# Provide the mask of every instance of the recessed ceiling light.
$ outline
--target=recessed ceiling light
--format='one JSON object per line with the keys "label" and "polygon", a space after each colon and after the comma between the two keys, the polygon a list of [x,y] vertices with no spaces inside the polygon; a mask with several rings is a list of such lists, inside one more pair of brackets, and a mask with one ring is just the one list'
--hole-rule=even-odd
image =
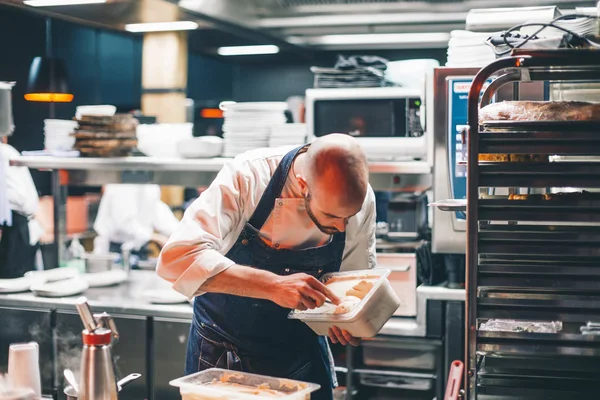
{"label": "recessed ceiling light", "polygon": [[274,45],[258,45],[254,46],[238,46],[222,47],[218,48],[217,53],[222,56],[229,56],[250,55],[277,54],[279,51],[279,47]]}
{"label": "recessed ceiling light", "polygon": [[130,24],[126,24],[124,29],[130,32],[150,32],[169,31],[190,30],[194,30],[198,28],[198,23],[191,21],[177,21],[175,22],[144,23]]}

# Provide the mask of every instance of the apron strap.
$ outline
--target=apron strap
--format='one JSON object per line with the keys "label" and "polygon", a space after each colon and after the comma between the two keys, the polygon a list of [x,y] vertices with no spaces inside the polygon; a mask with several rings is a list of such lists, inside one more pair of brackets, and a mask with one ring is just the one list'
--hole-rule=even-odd
{"label": "apron strap", "polygon": [[248,222],[253,227],[258,231],[260,230],[272,212],[276,199],[280,196],[287,179],[291,167],[296,156],[305,146],[305,145],[296,148],[286,154],[276,169],[252,216]]}

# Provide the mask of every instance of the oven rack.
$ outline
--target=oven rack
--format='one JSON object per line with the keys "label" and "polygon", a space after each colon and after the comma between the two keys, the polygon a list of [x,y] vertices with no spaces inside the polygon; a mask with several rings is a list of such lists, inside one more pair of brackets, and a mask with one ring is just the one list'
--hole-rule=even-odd
{"label": "oven rack", "polygon": [[[469,95],[469,131],[478,133],[468,135],[467,232],[467,399],[571,399],[597,396],[600,385],[600,366],[589,369],[590,365],[600,365],[600,336],[582,334],[580,328],[590,321],[600,322],[600,195],[594,193],[551,198],[547,200],[531,197],[524,200],[485,198],[482,188],[556,188],[567,187],[600,188],[600,163],[590,160],[600,155],[600,122],[580,121],[569,123],[526,123],[511,121],[479,124],[478,112],[503,84],[531,81],[600,81],[600,52],[591,50],[557,50],[539,51],[517,50],[509,57],[495,61],[480,71],[473,82]],[[562,330],[554,334],[519,332],[488,332],[479,330],[480,324],[490,319],[507,319],[562,322]],[[478,154],[534,154],[589,157],[590,161],[533,163],[478,162]],[[496,78],[488,87],[479,101],[485,81]]]}

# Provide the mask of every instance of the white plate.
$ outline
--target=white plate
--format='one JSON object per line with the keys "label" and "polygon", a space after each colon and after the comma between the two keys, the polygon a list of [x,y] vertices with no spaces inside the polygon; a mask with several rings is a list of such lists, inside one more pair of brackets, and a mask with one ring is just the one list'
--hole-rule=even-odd
{"label": "white plate", "polygon": [[445,199],[447,200],[442,200],[432,203],[427,204],[432,207],[436,207],[443,211],[466,211],[467,203],[467,199]]}
{"label": "white plate", "polygon": [[141,296],[144,300],[154,304],[172,304],[187,303],[188,301],[187,297],[172,289],[159,289],[153,288],[151,289],[147,289],[147,293],[145,293]]}
{"label": "white plate", "polygon": [[30,289],[36,296],[47,297],[65,297],[74,296],[82,293],[90,287],[87,281],[81,277],[76,277],[74,278],[48,283],[36,283],[32,285]]}
{"label": "white plate", "polygon": [[250,110],[265,111],[283,111],[287,110],[288,106],[287,102],[243,102],[239,103],[231,103],[224,106],[225,112],[232,111],[246,111]]}
{"label": "white plate", "polygon": [[31,284],[31,279],[26,277],[10,279],[0,279],[0,294],[16,293],[25,292],[29,291]]}
{"label": "white plate", "polygon": [[65,267],[61,268],[57,268],[48,270],[40,271],[30,271],[25,273],[24,277],[29,278],[33,282],[52,282],[67,279],[73,278],[79,276],[79,270],[75,268],[69,267]]}
{"label": "white plate", "polygon": [[99,287],[104,287],[113,286],[124,282],[127,280],[128,276],[127,272],[120,270],[111,270],[102,272],[82,274],[84,278],[88,284],[90,288]]}

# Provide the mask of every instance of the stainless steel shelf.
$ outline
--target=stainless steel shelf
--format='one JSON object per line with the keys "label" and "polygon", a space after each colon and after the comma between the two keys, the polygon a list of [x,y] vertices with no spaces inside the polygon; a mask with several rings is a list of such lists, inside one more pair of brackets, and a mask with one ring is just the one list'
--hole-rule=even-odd
{"label": "stainless steel shelf", "polygon": [[[23,156],[10,160],[10,164],[16,166],[23,166],[43,171],[68,171],[68,185],[91,186],[100,186],[107,183],[153,184],[195,187],[208,186],[216,176],[223,166],[232,159],[226,158],[198,159],[168,159],[148,157],[96,158],[67,158],[44,156]],[[420,161],[388,162],[369,162],[370,180],[371,186],[376,190],[402,190],[425,191],[431,187],[431,166],[426,162]]]}
{"label": "stainless steel shelf", "polygon": [[[600,182],[597,178],[600,174],[600,162],[552,162],[550,163],[479,163],[479,184],[483,187],[574,187],[596,188],[600,186]],[[600,152],[600,141],[595,145]]]}
{"label": "stainless steel shelf", "polygon": [[[40,170],[98,170],[113,171],[136,170],[159,171],[195,172],[218,172],[227,162],[233,160],[229,158],[189,159],[179,159],[143,157],[99,158],[68,157],[32,156],[23,156],[10,160],[11,165],[27,167]],[[380,161],[369,162],[369,172],[376,174],[431,174],[431,168],[427,162],[419,161],[390,162]]]}

